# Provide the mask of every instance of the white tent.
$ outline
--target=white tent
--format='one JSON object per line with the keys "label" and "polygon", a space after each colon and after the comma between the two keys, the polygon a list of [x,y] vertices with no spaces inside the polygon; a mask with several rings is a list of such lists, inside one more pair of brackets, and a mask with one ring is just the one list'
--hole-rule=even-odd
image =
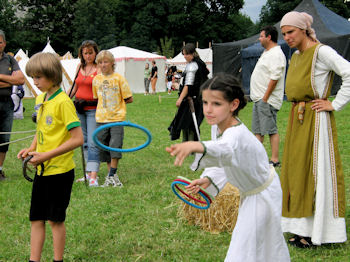
{"label": "white tent", "polygon": [[47,44],[43,50],[41,51],[44,53],[50,53],[57,54],[50,44],[50,41],[48,40]]}
{"label": "white tent", "polygon": [[61,60],[61,63],[64,69],[68,76],[70,81],[70,85],[64,88],[66,89],[67,93],[73,83],[78,65],[80,63],[80,59],[76,58],[78,59],[67,59]]}
{"label": "white tent", "polygon": [[[144,72],[145,64],[149,63],[151,68],[151,61],[155,59],[158,70],[158,79],[156,87],[157,92],[164,91],[166,90],[165,81],[165,67],[166,57],[128,47],[120,46],[108,50],[114,55],[116,63],[116,67],[115,71],[119,73],[126,78],[133,93],[144,93]],[[80,62],[80,59],[64,59],[60,61],[64,69],[63,80],[61,86],[64,91],[68,92],[74,80],[77,67]],[[41,93],[34,84],[32,79],[25,74],[25,66],[29,59],[28,57],[26,58],[22,58],[19,62],[20,67],[26,78],[25,87],[25,97],[33,97]],[[47,52],[57,54],[51,46],[49,40],[42,52]]]}
{"label": "white tent", "polygon": [[70,59],[74,59],[74,58],[70,51],[66,52],[61,58],[61,60]]}
{"label": "white tent", "polygon": [[[19,64],[21,70],[25,76],[25,83],[24,87],[25,91],[25,97],[29,98],[30,97],[34,97],[41,94],[41,90],[37,89],[31,77],[27,76],[25,72],[25,67],[29,59],[26,55],[23,57],[24,52],[20,50],[15,56]],[[67,93],[72,84],[72,81],[74,78],[76,67],[79,62],[79,59],[68,59],[66,60],[61,60],[63,67],[63,71],[61,88]],[[55,51],[50,44],[50,41],[48,41],[46,47],[41,51],[44,52],[51,53],[59,56]]]}
{"label": "white tent", "polygon": [[29,98],[34,97],[41,93],[41,91],[35,86],[33,81],[31,77],[27,76],[25,70],[26,65],[29,59],[27,56],[26,58],[22,58],[22,59],[18,61],[19,66],[21,70],[25,77],[24,92],[25,90],[25,98]]}
{"label": "white tent", "polygon": [[[211,48],[202,49],[198,48],[196,48],[197,53],[198,53],[200,58],[205,62],[209,71],[210,72],[208,78],[212,77],[212,61],[213,63],[212,57],[213,57]],[[182,71],[185,69],[186,65],[186,61],[181,51],[178,55],[177,55],[172,59],[168,59],[167,61],[167,65],[170,66],[175,65],[177,68],[178,69]]]}
{"label": "white tent", "polygon": [[128,82],[133,93],[144,93],[144,72],[145,64],[149,63],[150,67],[152,67],[151,61],[154,60],[156,61],[156,65],[158,69],[158,79],[156,87],[156,92],[163,92],[166,90],[165,81],[165,67],[166,57],[136,49],[123,46],[119,46],[108,50],[114,55],[116,63],[116,67],[115,71],[125,77]]}
{"label": "white tent", "polygon": [[17,62],[21,60],[22,59],[26,59],[24,58],[28,59],[28,57],[26,53],[21,49],[16,53],[17,54],[13,57],[15,58]]}

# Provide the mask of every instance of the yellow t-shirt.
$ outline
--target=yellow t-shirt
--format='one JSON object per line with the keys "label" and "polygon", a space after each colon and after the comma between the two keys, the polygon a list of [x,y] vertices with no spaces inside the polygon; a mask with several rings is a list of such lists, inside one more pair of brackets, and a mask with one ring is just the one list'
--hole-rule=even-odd
{"label": "yellow t-shirt", "polygon": [[94,99],[98,98],[98,102],[96,112],[96,122],[102,123],[117,122],[124,121],[126,118],[126,104],[124,100],[131,97],[132,93],[128,83],[124,77],[117,73],[114,73],[109,75],[98,74],[93,80],[92,86]]}
{"label": "yellow t-shirt", "polygon": [[[43,93],[36,98],[36,107],[38,108],[37,123],[37,132],[36,130],[37,141],[36,152],[48,152],[58,147],[71,137],[69,131],[72,128],[80,126],[80,122],[77,116],[75,108],[72,102],[66,94],[60,88],[50,97],[48,101],[44,101],[47,93]],[[73,160],[73,150],[53,158],[44,162],[44,172],[43,176],[53,175],[67,172],[75,167],[75,164]],[[38,166],[38,173],[40,173],[40,166]]]}

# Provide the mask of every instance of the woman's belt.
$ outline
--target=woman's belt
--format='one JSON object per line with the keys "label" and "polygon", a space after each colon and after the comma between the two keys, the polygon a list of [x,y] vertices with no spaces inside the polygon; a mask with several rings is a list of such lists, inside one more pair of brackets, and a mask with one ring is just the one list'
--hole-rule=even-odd
{"label": "woman's belt", "polygon": [[293,107],[297,106],[298,104],[298,109],[297,113],[298,115],[298,119],[301,125],[302,123],[303,125],[304,115],[305,111],[306,103],[313,102],[311,101],[301,101],[297,102],[291,102],[293,103]]}

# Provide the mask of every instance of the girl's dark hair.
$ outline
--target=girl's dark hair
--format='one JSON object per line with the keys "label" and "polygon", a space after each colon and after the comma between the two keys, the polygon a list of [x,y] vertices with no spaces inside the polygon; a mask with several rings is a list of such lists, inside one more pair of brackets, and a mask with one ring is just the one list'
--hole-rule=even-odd
{"label": "girl's dark hair", "polygon": [[182,55],[185,51],[186,54],[191,54],[195,57],[199,57],[199,56],[197,52],[194,44],[192,43],[188,43],[182,47]]}
{"label": "girl's dark hair", "polygon": [[[99,49],[97,44],[92,40],[84,40],[79,48],[78,53],[78,57],[80,58],[82,67],[84,68],[86,66],[86,62],[83,57],[83,49],[87,47],[90,47],[94,49],[96,55],[96,57],[99,52]],[[94,61],[94,64],[96,64],[96,61]]]}
{"label": "girl's dark hair", "polygon": [[223,94],[225,100],[231,103],[234,99],[238,99],[240,103],[236,110],[233,112],[233,116],[238,116],[238,112],[246,106],[247,102],[239,80],[231,75],[224,73],[217,73],[219,74],[215,74],[213,78],[207,80],[201,87],[201,93],[205,90],[212,90],[221,91]]}

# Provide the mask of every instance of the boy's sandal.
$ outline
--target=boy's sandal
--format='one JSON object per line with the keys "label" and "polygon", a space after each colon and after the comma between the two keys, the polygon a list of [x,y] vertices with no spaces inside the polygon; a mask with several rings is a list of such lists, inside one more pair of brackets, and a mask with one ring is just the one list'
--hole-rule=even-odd
{"label": "boy's sandal", "polygon": [[295,246],[299,248],[309,248],[313,246],[312,242],[310,237],[303,237],[298,235],[294,235],[293,237],[288,240],[289,244]]}
{"label": "boy's sandal", "polygon": [[269,163],[270,164],[274,165],[272,166],[275,167],[280,167],[281,165],[279,161],[275,162],[274,162],[270,160]]}

